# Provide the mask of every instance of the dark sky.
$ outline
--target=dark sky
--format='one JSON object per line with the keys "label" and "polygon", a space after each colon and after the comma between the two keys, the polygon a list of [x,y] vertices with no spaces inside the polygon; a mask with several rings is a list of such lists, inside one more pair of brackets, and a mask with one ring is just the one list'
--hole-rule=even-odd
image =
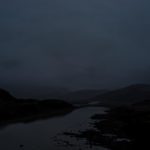
{"label": "dark sky", "polygon": [[149,10],[150,0],[1,0],[0,3],[0,82],[2,86],[8,86],[23,85],[28,86],[32,85],[47,86],[56,86],[75,88],[107,88],[121,86],[133,83],[150,83],[150,8]]}

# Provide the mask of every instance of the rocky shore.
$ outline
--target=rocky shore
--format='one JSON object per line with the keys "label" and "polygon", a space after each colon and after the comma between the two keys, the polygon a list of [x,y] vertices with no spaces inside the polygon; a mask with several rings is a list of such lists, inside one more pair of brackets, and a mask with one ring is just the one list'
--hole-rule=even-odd
{"label": "rocky shore", "polygon": [[107,112],[107,114],[101,115],[97,114],[91,118],[93,121],[92,128],[87,130],[83,132],[79,131],[78,133],[63,133],[66,135],[78,138],[84,138],[91,147],[94,146],[102,146],[108,148],[112,150],[134,150],[149,149],[150,147],[149,142],[150,144],[150,107],[146,110],[141,108],[146,106],[144,104],[149,105],[145,102],[144,101],[141,105],[138,104],[130,106],[131,107],[124,106],[112,109]]}

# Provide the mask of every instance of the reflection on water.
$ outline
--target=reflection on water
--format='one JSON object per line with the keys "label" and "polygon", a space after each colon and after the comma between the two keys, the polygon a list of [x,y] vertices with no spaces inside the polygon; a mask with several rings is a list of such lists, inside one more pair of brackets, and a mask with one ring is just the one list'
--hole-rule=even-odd
{"label": "reflection on water", "polygon": [[[64,136],[62,133],[68,131],[73,131],[84,130],[88,128],[90,120],[90,116],[91,116],[97,113],[105,113],[103,112],[107,109],[104,108],[96,107],[86,107],[88,108],[84,108],[78,109],[65,116],[64,116],[53,118],[46,120],[39,121],[26,124],[16,124],[8,126],[0,131],[0,149],[3,150],[18,150],[22,149],[27,150],[69,150],[70,148],[73,150],[80,150],[84,149],[88,150],[89,149],[88,145],[86,145],[85,141],[75,139]],[[93,147],[93,150],[104,150],[104,148],[97,147]]]}

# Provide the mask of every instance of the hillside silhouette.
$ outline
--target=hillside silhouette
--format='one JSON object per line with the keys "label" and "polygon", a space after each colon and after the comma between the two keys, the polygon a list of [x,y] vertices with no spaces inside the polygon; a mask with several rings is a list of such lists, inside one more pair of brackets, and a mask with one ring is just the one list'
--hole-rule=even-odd
{"label": "hillside silhouette", "polygon": [[1,89],[0,90],[0,124],[22,121],[33,121],[33,120],[45,118],[50,117],[61,115],[63,115],[73,110],[74,109],[73,105],[72,105],[67,102],[61,100],[55,99],[38,100],[36,99],[18,99],[11,95],[8,91]]}
{"label": "hillside silhouette", "polygon": [[116,106],[125,105],[130,105],[134,103],[135,103],[149,99],[150,99],[150,85],[146,84],[134,84],[136,85],[131,85],[126,87],[115,90],[102,94],[97,95],[97,96],[92,98],[91,101],[98,101],[100,105]]}

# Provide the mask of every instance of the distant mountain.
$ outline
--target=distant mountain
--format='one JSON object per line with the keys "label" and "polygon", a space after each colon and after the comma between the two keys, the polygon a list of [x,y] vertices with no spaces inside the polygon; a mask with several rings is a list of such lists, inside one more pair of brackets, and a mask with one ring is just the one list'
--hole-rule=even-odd
{"label": "distant mountain", "polygon": [[142,101],[146,100],[150,100],[150,85],[142,84],[135,84],[137,85],[132,85],[127,87],[112,91],[108,92],[104,94],[101,94],[97,96],[94,99],[93,97],[93,101],[98,101],[101,103],[99,104],[106,105],[110,105],[114,106],[123,105],[128,105]]}
{"label": "distant mountain", "polygon": [[75,103],[87,103],[91,101],[91,97],[92,98],[100,94],[103,94],[109,91],[105,90],[101,90],[93,89],[83,89],[85,90],[80,90],[71,92],[65,95],[63,98],[64,99],[70,102]]}

